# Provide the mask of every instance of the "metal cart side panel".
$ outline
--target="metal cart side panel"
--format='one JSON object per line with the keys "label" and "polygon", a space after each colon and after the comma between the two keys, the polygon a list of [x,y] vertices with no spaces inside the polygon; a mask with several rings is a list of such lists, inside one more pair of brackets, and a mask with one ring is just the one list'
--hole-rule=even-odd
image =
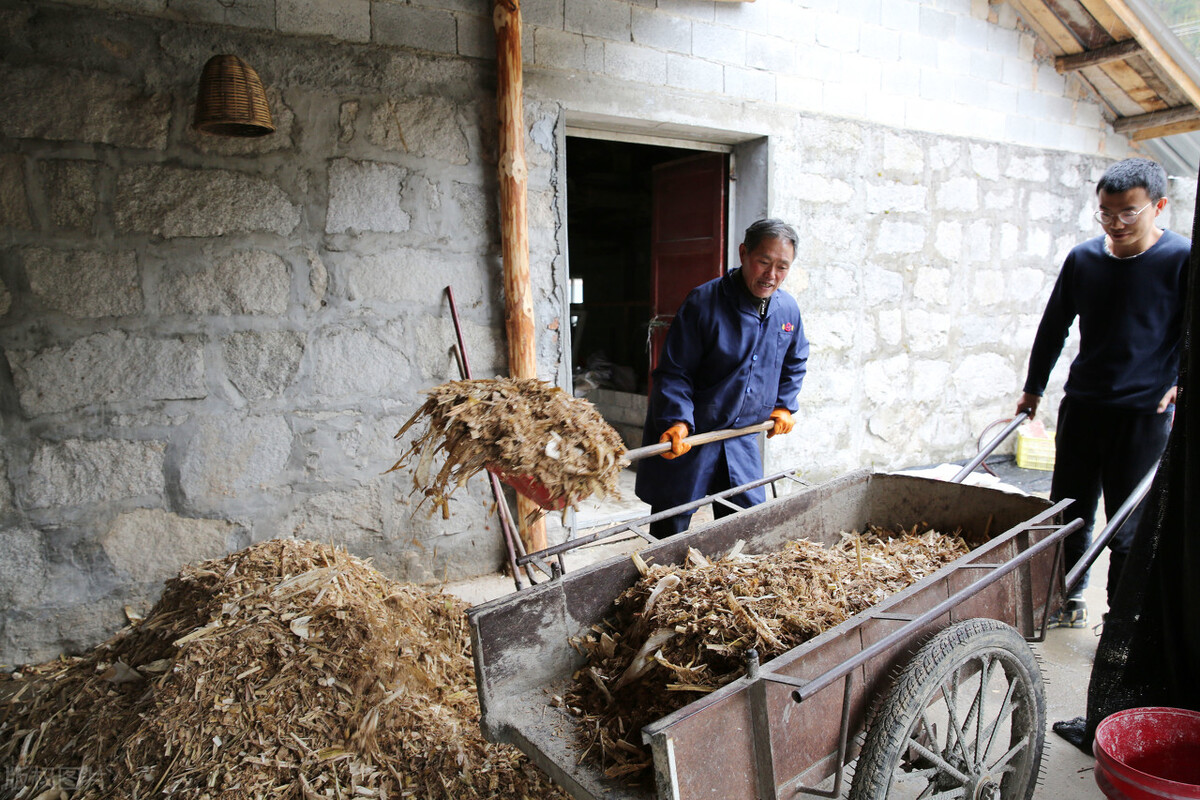
{"label": "metal cart side panel", "polygon": [[[758,784],[760,753],[749,747],[746,758],[726,758],[728,746],[738,731],[722,731],[720,715],[710,717],[713,707],[699,701],[644,728],[648,739],[674,740],[675,787],[668,792],[660,782],[659,796],[689,800],[696,798],[723,798],[753,800],[762,796]],[[763,734],[769,729],[770,765],[777,784],[816,784],[830,775],[835,768],[844,698],[842,682],[801,703],[794,702],[790,685],[763,683],[766,729],[760,732],[759,749],[769,745]],[[894,619],[888,616],[909,617],[949,597],[945,579],[938,579],[874,608],[881,617],[855,617],[769,663],[771,672],[808,681],[844,662],[893,632],[908,619]],[[898,665],[905,663],[914,646],[907,642],[895,646],[855,670],[848,709],[850,730],[860,730],[865,722],[868,700]],[[750,709],[752,680],[743,679],[723,689],[722,704],[739,707],[749,729],[754,729]],[[923,627],[923,632],[930,635],[951,622],[948,613]],[[689,747],[694,742],[703,746]]]}
{"label": "metal cart side panel", "polygon": [[[572,673],[583,660],[568,642],[613,612],[615,598],[638,579],[638,572],[628,557],[617,557],[569,573],[557,580],[546,582],[474,607],[468,612],[484,733],[494,741],[507,741],[508,720],[504,715],[489,713],[499,700],[525,697],[543,699],[542,689]],[[651,563],[682,563],[690,546],[710,555],[725,552],[740,539],[746,540],[746,552],[758,553],[776,550],[788,539],[808,536],[826,541],[837,536],[839,520],[866,514],[868,471],[858,471],[839,479],[712,523],[640,550],[643,557]],[[743,518],[753,513],[753,525],[745,524]],[[726,523],[741,522],[734,528]]]}
{"label": "metal cart side panel", "polygon": [[[659,780],[659,797],[700,798],[727,798],[731,800],[753,800],[757,799],[754,729],[751,706],[750,681],[744,679],[727,687],[711,705],[686,707],[644,729],[655,750],[656,768],[662,771],[661,751],[673,750],[675,773],[669,784]],[[764,695],[770,718],[779,721],[779,730],[773,731],[773,745],[779,774],[796,774],[835,753],[843,700],[841,692],[824,692],[808,704],[793,703],[789,687],[771,684]],[[840,627],[823,635],[790,672],[797,677],[810,679],[861,651],[858,626]],[[864,707],[862,672],[860,668],[852,705],[856,708]],[[861,724],[861,713],[851,715]]]}

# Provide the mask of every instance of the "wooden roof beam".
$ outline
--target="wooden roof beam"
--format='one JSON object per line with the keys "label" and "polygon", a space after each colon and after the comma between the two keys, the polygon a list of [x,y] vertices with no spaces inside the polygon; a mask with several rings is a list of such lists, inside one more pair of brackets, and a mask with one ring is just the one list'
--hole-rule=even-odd
{"label": "wooden roof beam", "polygon": [[1134,116],[1119,118],[1113,122],[1112,126],[1115,132],[1129,134],[1135,134],[1136,138],[1155,138],[1136,135],[1155,128],[1161,128],[1194,121],[1200,121],[1200,111],[1193,106],[1187,105]]}
{"label": "wooden roof beam", "polygon": [[1132,38],[1133,34],[1124,24],[1108,3],[1107,0],[1078,0],[1084,8],[1108,34],[1112,37],[1113,41],[1122,41]]}
{"label": "wooden roof beam", "polygon": [[1178,134],[1182,134],[1200,130],[1200,117],[1189,120],[1185,120],[1167,125],[1153,127],[1135,132],[1130,138],[1135,141],[1140,141]]}
{"label": "wooden roof beam", "polygon": [[1180,90],[1194,106],[1200,106],[1200,87],[1175,60],[1164,46],[1155,37],[1153,32],[1129,6],[1124,0],[1106,0],[1107,4],[1121,21],[1144,47],[1149,55],[1170,80],[1176,83]]}
{"label": "wooden roof beam", "polygon": [[1096,66],[1122,60],[1143,52],[1144,48],[1136,39],[1130,39],[1115,44],[1075,54],[1055,57],[1055,70],[1061,74],[1080,70],[1087,67]]}

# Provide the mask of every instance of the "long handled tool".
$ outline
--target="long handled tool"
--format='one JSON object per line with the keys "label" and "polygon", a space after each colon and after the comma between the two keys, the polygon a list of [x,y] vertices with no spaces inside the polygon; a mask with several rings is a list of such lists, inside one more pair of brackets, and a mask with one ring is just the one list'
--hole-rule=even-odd
{"label": "long handled tool", "polygon": [[[774,425],[774,421],[768,420],[757,424],[737,429],[724,429],[701,433],[686,437],[682,441],[692,446],[704,444],[745,435],[771,430]],[[626,452],[622,459],[631,462],[671,451],[671,445],[668,441],[641,447]]]}
{"label": "long handled tool", "polygon": [[[1147,473],[1108,522],[1104,529],[1096,535],[1087,550],[1070,569],[1065,578],[1065,592],[1068,597],[1082,581],[1086,573],[1128,518],[1150,491],[1159,465],[1155,464]],[[1029,417],[1027,413],[1021,411],[1000,433],[950,480],[959,484],[1008,436]]]}
{"label": "long handled tool", "polygon": [[[499,481],[494,473],[489,472],[491,487],[505,541],[508,559],[517,591],[523,588],[516,560],[517,556],[516,549],[520,542],[519,536],[516,532],[516,527]],[[448,300],[456,335],[460,369],[463,378],[469,380],[472,376],[452,287],[446,285],[445,290]],[[531,584],[535,583],[531,566],[525,566]]]}
{"label": "long handled tool", "polygon": [[984,447],[952,478],[950,482],[961,483],[969,475],[1014,431],[1029,417],[1027,412],[1021,411],[1009,423],[989,444]]}
{"label": "long handled tool", "polygon": [[[654,540],[640,528],[650,523],[713,502],[718,502],[724,497],[743,492],[756,486],[772,484],[780,480],[791,480],[803,486],[810,485],[798,478],[789,470],[713,495],[701,498],[686,504],[639,519],[623,522],[603,530],[534,552],[520,555],[517,560],[519,564],[535,563],[545,570],[542,559],[555,555],[561,560],[564,552],[623,533],[631,531],[650,541]],[[1022,412],[1007,423],[1003,431],[980,449],[978,453],[951,479],[950,483],[961,483],[1009,436],[1028,418],[1028,414]],[[725,429],[697,434],[683,439],[692,446],[770,430],[774,421],[768,420],[758,424],[738,429]],[[661,454],[670,450],[670,443],[660,443],[627,451],[623,458],[630,462]],[[532,492],[541,489],[540,484],[533,482]],[[526,489],[530,486],[526,478]]]}
{"label": "long handled tool", "polygon": [[[954,483],[961,483],[1009,436],[1030,417],[1026,412],[1020,412],[950,480]],[[775,425],[771,419],[757,424],[737,429],[723,429],[696,434],[682,439],[687,443],[694,446],[770,430]],[[527,476],[516,476],[503,474],[501,479],[515,489],[549,510],[556,510],[562,507],[562,503],[555,503],[537,481]],[[669,452],[671,448],[670,442],[663,442],[626,451],[622,460],[632,462]]]}

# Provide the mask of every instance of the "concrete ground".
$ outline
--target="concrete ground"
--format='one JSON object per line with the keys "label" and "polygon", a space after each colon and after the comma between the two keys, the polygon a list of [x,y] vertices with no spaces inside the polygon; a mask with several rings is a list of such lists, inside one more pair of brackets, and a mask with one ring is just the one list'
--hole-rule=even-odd
{"label": "concrete ground", "polygon": [[[1106,550],[1091,569],[1092,582],[1083,592],[1089,608],[1089,626],[1079,629],[1053,629],[1048,632],[1046,642],[1032,646],[1041,663],[1046,688],[1048,725],[1056,721],[1082,716],[1086,713],[1087,691],[1091,668],[1099,637],[1099,629],[1095,627],[1107,609],[1104,585],[1108,562]],[[1043,758],[1043,782],[1034,797],[1053,800],[1073,800],[1077,798],[1104,798],[1093,778],[1094,760],[1047,729],[1045,754]]]}
{"label": "concrete ground", "polygon": [[[1096,786],[1092,771],[1094,760],[1060,738],[1049,729],[1053,722],[1083,715],[1086,710],[1087,689],[1091,667],[1099,637],[1099,629],[1094,627],[1106,610],[1104,577],[1107,573],[1106,553],[1094,564],[1091,574],[1096,577],[1084,593],[1090,616],[1087,627],[1075,629],[1053,629],[1048,632],[1046,642],[1031,645],[1041,664],[1047,699],[1047,719],[1046,746],[1042,764],[1042,780],[1033,797],[1051,800],[1070,800],[1105,797]],[[622,476],[622,497],[586,504],[576,513],[575,526],[580,534],[602,529],[620,521],[647,514],[650,510],[633,496],[633,473],[627,470]],[[474,604],[514,591],[514,582],[510,576],[495,574],[447,584],[444,590]],[[629,553],[640,547],[643,540],[633,535],[623,535],[601,543],[585,546],[565,554],[567,570],[617,555]],[[1049,492],[1050,472],[1018,469],[1009,458],[993,465],[998,479],[1029,493],[1045,497]],[[568,531],[557,513],[547,516],[547,534],[551,543],[565,540]],[[709,509],[701,508],[693,524],[711,518]],[[978,472],[985,482],[992,479]]]}

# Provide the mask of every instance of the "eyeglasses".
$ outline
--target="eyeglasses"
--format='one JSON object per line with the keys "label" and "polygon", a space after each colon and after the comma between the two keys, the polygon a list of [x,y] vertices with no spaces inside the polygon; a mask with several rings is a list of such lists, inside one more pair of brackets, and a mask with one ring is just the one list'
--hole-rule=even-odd
{"label": "eyeglasses", "polygon": [[1114,215],[1101,210],[1094,213],[1094,219],[1102,225],[1111,225],[1114,220],[1118,220],[1125,225],[1131,225],[1136,222],[1139,214],[1151,205],[1156,201],[1151,201],[1144,206],[1136,211],[1130,211],[1126,210]]}

